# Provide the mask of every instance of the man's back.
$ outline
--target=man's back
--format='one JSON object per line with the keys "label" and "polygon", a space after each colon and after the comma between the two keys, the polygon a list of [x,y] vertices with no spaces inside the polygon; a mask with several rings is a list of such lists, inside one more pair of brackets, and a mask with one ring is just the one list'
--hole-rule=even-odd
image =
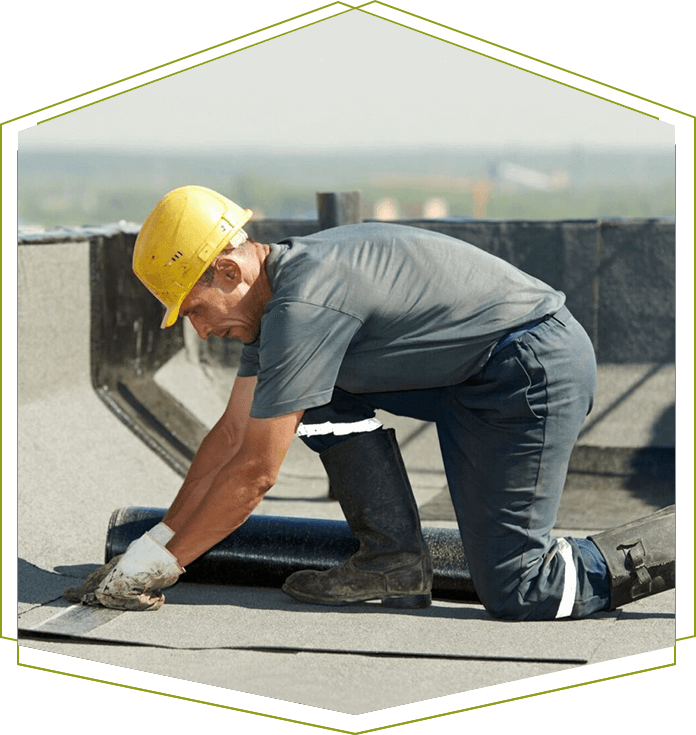
{"label": "man's back", "polygon": [[335,385],[352,392],[363,393],[438,387],[463,382],[484,364],[497,340],[513,328],[557,310],[563,305],[564,296],[509,264],[469,244],[441,234],[399,225],[369,223],[331,229],[305,237],[289,238],[273,245],[266,266],[273,295],[266,307],[259,340],[246,348],[240,374],[255,374],[258,365],[259,384],[253,414],[262,417],[322,404]]}

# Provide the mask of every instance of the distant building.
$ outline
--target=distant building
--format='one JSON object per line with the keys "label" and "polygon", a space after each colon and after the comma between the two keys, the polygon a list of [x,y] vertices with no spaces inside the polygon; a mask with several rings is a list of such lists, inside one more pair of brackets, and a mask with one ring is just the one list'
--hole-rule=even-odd
{"label": "distant building", "polygon": [[449,207],[448,203],[445,199],[438,197],[431,197],[424,202],[423,207],[423,217],[430,219],[441,219],[447,217],[449,213]]}
{"label": "distant building", "polygon": [[473,196],[472,217],[475,219],[485,219],[488,214],[488,205],[490,200],[491,186],[489,182],[485,180],[478,180],[473,188]]}
{"label": "distant building", "polygon": [[375,201],[374,210],[374,218],[380,220],[395,220],[399,218],[398,203],[391,197],[384,197]]}

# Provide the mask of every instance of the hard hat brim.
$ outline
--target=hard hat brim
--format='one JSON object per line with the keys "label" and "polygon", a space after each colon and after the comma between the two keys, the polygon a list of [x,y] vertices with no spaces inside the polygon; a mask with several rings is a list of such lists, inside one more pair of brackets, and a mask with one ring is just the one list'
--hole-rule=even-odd
{"label": "hard hat brim", "polygon": [[162,321],[161,325],[161,329],[165,329],[173,326],[176,322],[179,316],[179,312],[181,304],[177,304],[177,305],[169,308],[166,312]]}

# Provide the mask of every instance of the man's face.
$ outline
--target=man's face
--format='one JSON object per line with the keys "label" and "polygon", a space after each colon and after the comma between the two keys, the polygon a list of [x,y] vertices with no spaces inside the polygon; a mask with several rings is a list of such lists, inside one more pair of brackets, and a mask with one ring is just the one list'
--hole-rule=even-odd
{"label": "man's face", "polygon": [[188,318],[201,339],[207,339],[210,334],[222,337],[238,338],[247,343],[253,342],[259,332],[259,324],[263,309],[254,306],[253,300],[247,296],[251,287],[242,278],[240,270],[227,268],[216,271],[212,281],[209,285],[201,283],[196,284],[182,304],[179,315]]}

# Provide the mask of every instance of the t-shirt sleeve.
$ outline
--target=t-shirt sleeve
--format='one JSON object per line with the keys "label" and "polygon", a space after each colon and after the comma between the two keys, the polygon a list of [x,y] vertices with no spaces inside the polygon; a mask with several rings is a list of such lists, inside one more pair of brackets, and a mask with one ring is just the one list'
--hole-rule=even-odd
{"label": "t-shirt sleeve", "polygon": [[270,418],[326,404],[330,401],[343,358],[350,343],[361,325],[361,321],[355,316],[330,308],[302,302],[287,301],[277,304],[263,316],[258,344],[258,378],[250,416],[257,418]]}
{"label": "t-shirt sleeve", "polygon": [[237,372],[238,377],[252,377],[258,375],[259,365],[259,360],[258,356],[259,348],[259,339],[254,342],[249,344],[244,344],[240,357],[240,361]]}

